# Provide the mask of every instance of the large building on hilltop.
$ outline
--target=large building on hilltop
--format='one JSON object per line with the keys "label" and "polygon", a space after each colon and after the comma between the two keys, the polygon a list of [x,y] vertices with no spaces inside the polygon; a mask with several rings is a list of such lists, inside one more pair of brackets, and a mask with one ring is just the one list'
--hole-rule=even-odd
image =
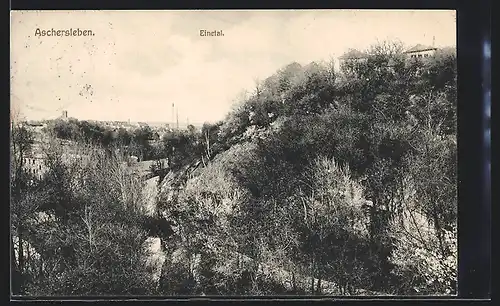
{"label": "large building on hilltop", "polygon": [[[409,59],[431,58],[439,49],[439,48],[432,46],[422,44],[418,44],[402,52],[408,60]],[[338,57],[338,64],[335,65],[337,70],[344,64],[350,62],[350,63],[357,62],[365,62],[373,55],[366,52],[363,52],[352,48],[342,55]],[[393,68],[395,64],[394,59],[390,59],[387,65],[389,68]]]}
{"label": "large building on hilltop", "polygon": [[351,62],[353,61],[360,62],[368,60],[369,54],[360,51],[356,49],[348,49],[350,50],[339,57],[338,56],[339,64],[341,65],[347,62]]}
{"label": "large building on hilltop", "polygon": [[418,44],[414,46],[403,52],[409,57],[407,58],[425,58],[433,56],[434,54],[438,49],[438,48],[431,46],[424,45],[420,44]]}

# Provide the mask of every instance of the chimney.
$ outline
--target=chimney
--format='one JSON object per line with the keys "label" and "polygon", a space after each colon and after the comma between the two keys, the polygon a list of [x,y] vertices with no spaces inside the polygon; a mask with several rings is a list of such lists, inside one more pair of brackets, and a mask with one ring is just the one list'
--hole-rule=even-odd
{"label": "chimney", "polygon": [[67,118],[67,111],[62,111],[62,118]]}
{"label": "chimney", "polygon": [[172,103],[172,107],[171,118],[172,125],[174,122],[174,103]]}
{"label": "chimney", "polygon": [[433,36],[432,45],[433,49],[435,46],[435,36]]}

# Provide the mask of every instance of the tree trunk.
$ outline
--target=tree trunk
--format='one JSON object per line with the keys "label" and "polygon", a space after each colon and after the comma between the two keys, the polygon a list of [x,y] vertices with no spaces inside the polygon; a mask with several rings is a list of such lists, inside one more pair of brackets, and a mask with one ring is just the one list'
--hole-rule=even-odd
{"label": "tree trunk", "polygon": [[314,295],[316,294],[315,287],[315,280],[314,276],[312,276],[311,281],[311,294]]}
{"label": "tree trunk", "polygon": [[314,285],[315,285],[314,280],[314,256],[311,262],[311,294],[313,295],[315,294],[315,290]]}
{"label": "tree trunk", "polygon": [[16,260],[15,255],[13,239],[11,235],[11,275],[12,279],[11,292],[12,294],[16,295],[21,293],[21,287],[20,282],[21,284],[20,274]]}
{"label": "tree trunk", "polygon": [[18,268],[20,273],[22,274],[24,270],[25,261],[24,258],[24,252],[23,237],[22,228],[19,224],[18,229]]}
{"label": "tree trunk", "polygon": [[[26,261],[27,269],[30,270],[31,268],[31,264],[30,266],[31,261],[30,246],[28,241],[26,246],[27,254]],[[30,272],[32,271],[27,271]]]}
{"label": "tree trunk", "polygon": [[319,295],[321,294],[321,289],[322,291],[321,284],[321,275],[319,275],[318,278],[316,293]]}
{"label": "tree trunk", "polygon": [[445,254],[446,256],[445,252],[443,240],[442,229],[441,225],[437,211],[437,208],[438,207],[434,206],[433,216],[434,220],[434,226],[436,231],[436,235],[438,239],[439,246],[441,254],[444,258]]}
{"label": "tree trunk", "polygon": [[44,264],[42,254],[43,250],[40,254],[39,270],[39,275],[37,276],[41,279],[42,279],[44,275],[43,270],[43,262]]}

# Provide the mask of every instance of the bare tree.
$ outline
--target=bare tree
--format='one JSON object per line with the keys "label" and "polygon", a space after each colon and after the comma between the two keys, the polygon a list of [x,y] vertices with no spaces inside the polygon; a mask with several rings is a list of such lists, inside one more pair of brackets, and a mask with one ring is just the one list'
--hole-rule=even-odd
{"label": "bare tree", "polygon": [[404,50],[404,44],[399,40],[382,40],[370,46],[367,50],[369,54],[374,55],[383,55],[391,57],[402,54]]}
{"label": "bare tree", "polygon": [[262,87],[262,83],[258,78],[254,78],[255,92],[256,97],[259,98],[260,98],[261,95],[263,90]]}
{"label": "bare tree", "polygon": [[[30,176],[25,167],[25,158],[31,150],[34,141],[34,137],[32,131],[25,127],[17,118],[13,118],[11,134],[11,207],[12,225],[16,230],[18,257],[17,262],[14,266],[19,273],[23,273],[25,266],[25,249],[24,247],[25,237],[24,237],[27,218],[33,209],[32,204],[27,198],[28,194],[27,189],[29,184]],[[13,240],[10,244],[14,245]]]}
{"label": "bare tree", "polygon": [[335,83],[336,72],[335,71],[335,58],[332,56],[330,56],[329,60],[326,65],[327,66],[328,76],[328,80],[330,83],[331,84]]}

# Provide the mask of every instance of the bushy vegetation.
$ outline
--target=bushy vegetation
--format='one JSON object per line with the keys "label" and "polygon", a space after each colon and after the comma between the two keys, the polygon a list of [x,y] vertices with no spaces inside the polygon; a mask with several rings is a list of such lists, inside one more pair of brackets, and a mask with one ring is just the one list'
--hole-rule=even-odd
{"label": "bushy vegetation", "polygon": [[[355,294],[364,290],[386,294],[444,294],[456,292],[456,237],[456,171],[456,60],[454,50],[444,49],[423,60],[408,60],[401,52],[401,46],[388,43],[374,46],[368,61],[348,63],[336,74],[330,63],[313,63],[304,67],[294,62],[257,85],[253,94],[234,108],[222,123],[205,127],[201,140],[205,150],[201,151],[205,166],[179,193],[176,204],[184,207],[188,203],[197,203],[190,213],[212,218],[210,230],[223,232],[231,238],[220,239],[221,247],[247,256],[260,263],[270,264],[286,271],[293,290],[319,294],[333,286],[336,294]],[[206,195],[201,187],[193,189],[187,187],[207,176],[213,185]],[[256,293],[258,270],[247,268],[251,272],[253,285],[246,292]],[[213,198],[231,208],[223,213],[210,205]],[[203,237],[215,237],[213,232],[202,233],[194,223],[192,231]],[[236,199],[226,196],[227,190],[244,195]],[[188,218],[180,222],[186,227],[197,218]],[[270,285],[264,292],[273,295],[275,289]],[[408,256],[411,251],[420,250],[420,255]],[[305,276],[314,277],[304,286]],[[168,210],[167,216],[178,216]],[[190,252],[197,252],[195,247],[190,247]]]}
{"label": "bushy vegetation", "polygon": [[[144,221],[140,194],[142,186],[141,182],[128,175],[119,156],[110,156],[102,149],[78,146],[79,155],[87,158],[65,159],[64,150],[57,142],[51,142],[44,150],[47,171],[40,181],[30,176],[19,162],[12,162],[13,170],[17,174],[11,176],[11,215],[13,236],[11,241],[13,249],[12,266],[14,271],[13,290],[14,294],[39,295],[106,295],[149,294],[154,293],[155,287],[151,277],[151,268],[146,264],[147,250],[143,245],[147,232],[147,227],[143,226]],[[16,146],[11,158],[18,157],[27,152]],[[14,129],[14,135],[29,134],[23,127]],[[13,144],[23,140],[14,137]]]}
{"label": "bushy vegetation", "polygon": [[[18,179],[13,179],[13,205],[16,209],[15,237],[32,237],[25,232],[27,216],[43,208],[58,218],[47,226],[64,237],[53,243],[69,245],[73,255],[46,255],[46,260],[62,261],[53,268],[64,276],[36,276],[22,282],[26,292],[146,293],[154,292],[167,295],[268,294],[456,294],[457,255],[456,138],[456,57],[453,49],[441,49],[433,57],[417,60],[405,59],[398,44],[386,43],[374,46],[367,61],[347,63],[335,72],[332,63],[290,64],[256,85],[254,92],[235,106],[223,121],[204,125],[202,129],[175,130],[165,133],[155,151],[157,155],[168,158],[169,173],[161,174],[156,222],[139,217],[140,197],[136,191],[140,183],[132,181],[120,169],[119,157],[112,154],[96,155],[88,165],[78,161],[78,170],[54,161],[44,179],[33,186],[20,184]],[[166,257],[158,287],[144,279],[148,268],[140,263],[145,255],[138,243],[151,233],[144,224],[151,224],[163,220],[169,229],[153,234],[161,237]],[[129,149],[134,143],[145,152],[149,135],[147,129],[130,134],[120,131],[108,137],[96,127],[88,127],[90,131],[100,131],[93,137],[84,123],[70,122],[79,132],[65,132],[66,128],[56,128],[58,137],[77,140],[73,135],[86,135],[104,146],[116,142]],[[90,206],[98,217],[94,222],[102,226],[89,243],[88,216]],[[51,248],[40,238],[37,252]],[[24,279],[31,273],[25,267],[17,270]],[[73,281],[74,288],[63,285],[75,279],[88,279],[87,283]],[[18,257],[15,267],[26,266],[25,259]],[[34,192],[41,203],[27,200]],[[73,182],[80,177],[86,182],[80,187]]]}
{"label": "bushy vegetation", "polygon": [[72,118],[66,121],[60,119],[50,122],[47,128],[48,132],[57,138],[77,142],[83,144],[91,144],[107,148],[121,148],[125,154],[138,157],[139,161],[158,159],[164,158],[162,147],[158,142],[160,136],[152,128],[146,125],[138,127],[133,130],[128,130],[122,127],[117,129],[94,122],[85,121],[81,121]]}

